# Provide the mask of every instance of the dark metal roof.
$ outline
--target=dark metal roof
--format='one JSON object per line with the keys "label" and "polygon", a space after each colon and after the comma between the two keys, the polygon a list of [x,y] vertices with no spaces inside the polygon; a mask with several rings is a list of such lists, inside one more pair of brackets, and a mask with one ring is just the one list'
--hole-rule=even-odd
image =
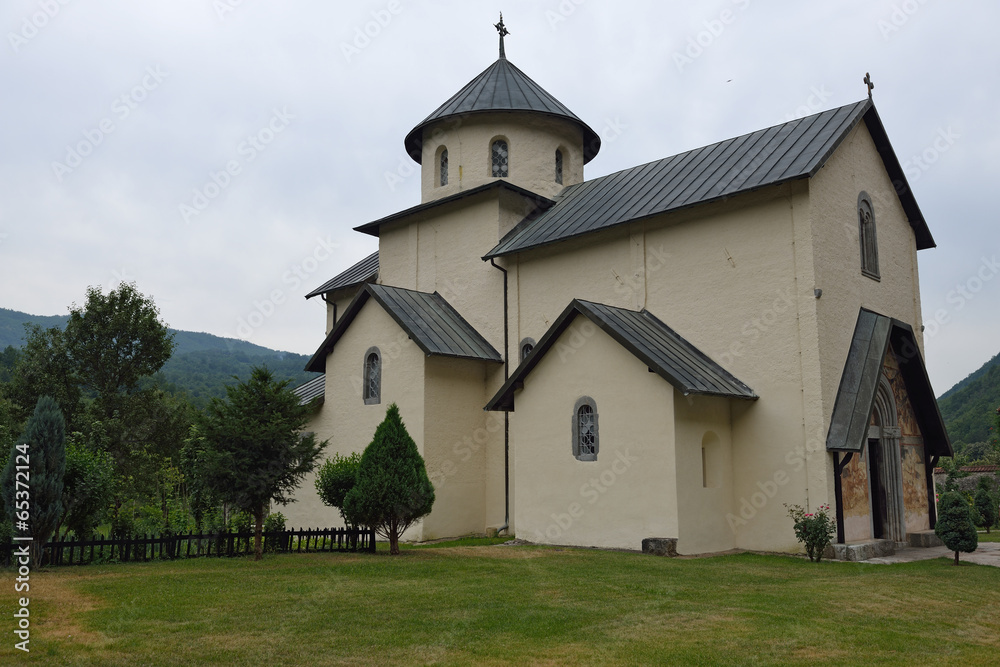
{"label": "dark metal roof", "polygon": [[479,194],[494,189],[504,188],[522,196],[532,202],[536,209],[544,209],[551,206],[556,202],[541,195],[511,183],[504,179],[497,179],[476,187],[460,191],[453,195],[423,203],[354,228],[353,230],[378,237],[381,226],[439,207],[453,203]]}
{"label": "dark metal roof", "polygon": [[321,375],[293,389],[293,393],[300,398],[300,404],[305,405],[318,398],[322,401],[325,393],[325,375]]}
{"label": "dark metal roof", "polygon": [[647,365],[649,369],[661,376],[685,395],[694,394],[713,395],[752,400],[758,399],[754,391],[723,368],[647,310],[635,311],[574,299],[561,314],[500,390],[486,406],[486,410],[514,410],[514,392],[522,387],[524,379],[579,314],[586,317]]}
{"label": "dark metal roof", "polygon": [[501,57],[415,127],[405,138],[404,145],[407,152],[417,163],[421,163],[423,130],[427,126],[445,119],[474,113],[523,111],[534,112],[567,119],[576,124],[583,131],[584,163],[589,162],[599,151],[601,143],[599,136],[586,124],[561,103],[505,58]]}
{"label": "dark metal roof", "polygon": [[379,268],[379,252],[375,252],[306,295],[306,299],[340,289],[354,286],[373,279],[377,276]]}
{"label": "dark metal roof", "polygon": [[306,370],[325,373],[326,358],[368,299],[373,298],[400,326],[425,354],[502,363],[502,356],[437,292],[432,294],[382,285],[367,283],[361,289],[307,365]]}
{"label": "dark metal roof", "polygon": [[812,176],[821,168],[852,129],[864,119],[916,235],[918,250],[935,246],[871,100],[856,103],[731,139],[568,187],[557,196],[555,204],[531,223],[514,229],[486,255],[487,259],[557,242],[639,219],[730,197],[737,194]]}
{"label": "dark metal roof", "polygon": [[862,308],[859,314],[834,406],[827,442],[827,451],[860,452],[866,442],[884,359],[891,345],[899,361],[901,373],[924,440],[926,451],[935,456],[953,456],[953,451],[912,329],[908,324]]}

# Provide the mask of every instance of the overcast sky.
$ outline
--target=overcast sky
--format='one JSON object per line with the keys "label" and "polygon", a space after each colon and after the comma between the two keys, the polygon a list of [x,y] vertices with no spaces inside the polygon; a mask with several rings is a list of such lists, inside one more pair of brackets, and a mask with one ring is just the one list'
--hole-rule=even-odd
{"label": "overcast sky", "polygon": [[323,338],[324,305],[303,295],[377,248],[377,239],[351,231],[353,227],[419,203],[419,177],[402,147],[405,133],[497,58],[496,13],[504,11],[509,59],[599,132],[614,134],[585,172],[591,178],[864,98],[863,74],[872,72],[875,103],[939,248],[919,253],[928,364],[933,386],[939,394],[1000,351],[1000,232],[992,199],[1000,184],[998,3],[993,0],[873,0],[818,3],[739,0],[693,3],[634,0],[465,2],[265,0],[5,0],[0,7],[0,110],[0,306],[43,315],[63,313],[93,284],[109,289],[125,278],[153,297],[170,327],[250,340],[269,347],[311,355]]}

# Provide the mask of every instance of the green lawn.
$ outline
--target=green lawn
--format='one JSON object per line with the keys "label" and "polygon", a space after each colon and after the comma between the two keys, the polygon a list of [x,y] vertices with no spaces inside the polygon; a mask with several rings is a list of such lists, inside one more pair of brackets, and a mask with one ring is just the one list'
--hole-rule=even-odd
{"label": "green lawn", "polygon": [[[521,664],[899,664],[997,665],[1000,646],[1000,569],[968,564],[956,568],[946,559],[896,565],[825,562],[816,565],[799,558],[746,554],[700,559],[666,559],[631,553],[534,547],[460,546],[406,549],[398,558],[382,554],[312,554],[269,556],[260,564],[247,559],[211,559],[42,570],[31,574],[31,657],[15,652],[9,628],[0,651],[0,664],[24,657],[46,665]],[[0,623],[13,623],[13,574],[8,571],[9,587],[0,602]]]}

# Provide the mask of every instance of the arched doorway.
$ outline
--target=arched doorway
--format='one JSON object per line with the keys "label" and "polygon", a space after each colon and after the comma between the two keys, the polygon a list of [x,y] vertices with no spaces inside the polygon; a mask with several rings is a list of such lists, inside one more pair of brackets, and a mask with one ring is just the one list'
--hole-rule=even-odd
{"label": "arched doorway", "polygon": [[895,399],[890,385],[884,374],[880,374],[872,420],[872,424],[869,428],[867,446],[872,525],[872,535],[878,539],[889,539],[899,542],[906,542],[906,530],[898,417]]}

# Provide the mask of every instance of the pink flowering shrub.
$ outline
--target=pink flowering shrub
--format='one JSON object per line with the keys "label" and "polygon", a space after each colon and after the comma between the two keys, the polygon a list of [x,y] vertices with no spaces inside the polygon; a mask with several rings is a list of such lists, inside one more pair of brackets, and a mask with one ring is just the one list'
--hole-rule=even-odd
{"label": "pink flowering shrub", "polygon": [[830,545],[836,532],[835,520],[829,516],[830,505],[821,505],[812,513],[806,513],[802,506],[785,504],[789,517],[793,519],[795,534],[799,542],[804,544],[808,555],[811,561],[819,562],[826,547]]}

